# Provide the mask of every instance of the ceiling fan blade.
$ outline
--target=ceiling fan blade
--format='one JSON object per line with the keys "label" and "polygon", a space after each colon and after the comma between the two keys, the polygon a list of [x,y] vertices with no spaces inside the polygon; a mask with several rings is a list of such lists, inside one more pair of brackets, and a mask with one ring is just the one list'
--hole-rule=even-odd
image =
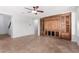
{"label": "ceiling fan blade", "polygon": [[32,10],[32,9],[24,7],[26,8],[24,9]]}
{"label": "ceiling fan blade", "polygon": [[36,10],[36,8],[37,7],[33,6],[33,9]]}
{"label": "ceiling fan blade", "polygon": [[37,10],[37,12],[39,12],[43,13],[45,11]]}

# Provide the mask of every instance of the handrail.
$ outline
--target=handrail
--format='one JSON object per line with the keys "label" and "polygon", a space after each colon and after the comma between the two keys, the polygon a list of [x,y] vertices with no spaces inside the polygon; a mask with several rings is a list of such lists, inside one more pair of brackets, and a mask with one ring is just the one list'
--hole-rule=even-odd
{"label": "handrail", "polygon": [[11,22],[10,21],[8,28],[9,30],[11,26]]}

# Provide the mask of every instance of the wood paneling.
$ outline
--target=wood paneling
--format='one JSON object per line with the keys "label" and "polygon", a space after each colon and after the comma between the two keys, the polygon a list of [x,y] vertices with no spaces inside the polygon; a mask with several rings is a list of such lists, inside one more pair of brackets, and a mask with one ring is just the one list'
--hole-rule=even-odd
{"label": "wood paneling", "polygon": [[54,36],[61,38],[67,39],[70,40],[71,38],[71,13],[66,13],[64,14],[63,14],[52,16],[41,18],[41,23],[40,21],[41,28],[40,26],[41,30],[41,35],[45,35],[49,36],[48,32],[49,34],[50,32],[50,36],[52,36],[53,31],[54,33],[53,37]]}

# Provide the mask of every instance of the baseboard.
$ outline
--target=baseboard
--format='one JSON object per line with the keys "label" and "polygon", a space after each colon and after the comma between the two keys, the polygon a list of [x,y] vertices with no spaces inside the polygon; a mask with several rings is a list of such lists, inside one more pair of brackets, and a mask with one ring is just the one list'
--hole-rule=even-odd
{"label": "baseboard", "polygon": [[79,47],[79,36],[77,36],[77,44]]}
{"label": "baseboard", "polygon": [[71,41],[73,42],[77,42],[77,36],[76,35],[72,35]]}
{"label": "baseboard", "polygon": [[22,35],[16,36],[12,36],[13,40],[15,38],[18,38],[28,36],[34,36],[34,34],[30,34],[32,35]]}

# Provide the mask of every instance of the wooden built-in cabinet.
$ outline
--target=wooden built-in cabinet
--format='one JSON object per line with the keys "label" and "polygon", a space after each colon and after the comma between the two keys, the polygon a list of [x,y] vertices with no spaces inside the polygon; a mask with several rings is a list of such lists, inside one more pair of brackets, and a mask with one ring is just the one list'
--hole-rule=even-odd
{"label": "wooden built-in cabinet", "polygon": [[56,15],[42,18],[40,20],[40,34],[43,36],[52,36],[59,37],[59,38],[71,40],[71,13],[66,13],[64,14]]}

